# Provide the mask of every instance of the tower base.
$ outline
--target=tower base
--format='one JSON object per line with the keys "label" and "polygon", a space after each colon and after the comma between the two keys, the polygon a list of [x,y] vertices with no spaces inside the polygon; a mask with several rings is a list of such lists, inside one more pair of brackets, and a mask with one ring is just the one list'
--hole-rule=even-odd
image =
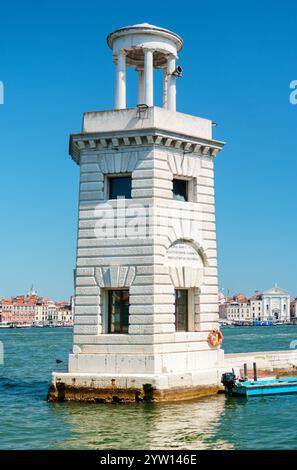
{"label": "tower base", "polygon": [[188,400],[215,394],[223,387],[220,385],[221,373],[220,369],[209,369],[198,371],[188,371],[184,373],[154,374],[123,374],[75,373],[66,373],[53,372],[52,377],[52,382],[48,394],[48,401],[52,402],[61,401],[74,401],[98,403],[126,403],[149,402],[176,401]]}

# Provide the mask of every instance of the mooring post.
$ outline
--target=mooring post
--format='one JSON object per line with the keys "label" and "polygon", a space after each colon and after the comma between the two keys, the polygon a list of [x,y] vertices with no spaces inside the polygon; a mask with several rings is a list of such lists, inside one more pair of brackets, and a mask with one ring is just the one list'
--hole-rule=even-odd
{"label": "mooring post", "polygon": [[255,362],[253,364],[254,381],[256,382],[257,380],[257,366]]}
{"label": "mooring post", "polygon": [[248,380],[248,372],[247,365],[248,364],[244,363],[244,380]]}

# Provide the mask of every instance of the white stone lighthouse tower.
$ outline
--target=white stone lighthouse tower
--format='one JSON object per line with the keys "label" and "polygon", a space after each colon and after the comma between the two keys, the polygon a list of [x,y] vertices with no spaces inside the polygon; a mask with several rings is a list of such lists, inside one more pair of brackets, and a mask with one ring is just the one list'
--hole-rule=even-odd
{"label": "white stone lighthouse tower", "polygon": [[[69,357],[68,373],[53,372],[53,381],[49,394],[49,400],[126,401],[159,400],[192,398],[216,390],[219,382],[219,363],[224,351],[208,343],[209,332],[218,326],[218,303],[217,264],[213,166],[215,157],[224,144],[212,138],[213,124],[210,120],[176,112],[176,82],[182,72],[175,62],[184,42],[178,35],[165,29],[144,23],[119,29],[108,35],[107,42],[112,51],[116,74],[115,87],[115,110],[84,113],[82,133],[70,135],[70,152],[73,159],[80,167],[79,220],[75,285],[74,347]],[[126,109],[126,67],[133,67],[138,75],[137,106]],[[157,67],[163,69],[163,107],[154,107],[154,71]]]}

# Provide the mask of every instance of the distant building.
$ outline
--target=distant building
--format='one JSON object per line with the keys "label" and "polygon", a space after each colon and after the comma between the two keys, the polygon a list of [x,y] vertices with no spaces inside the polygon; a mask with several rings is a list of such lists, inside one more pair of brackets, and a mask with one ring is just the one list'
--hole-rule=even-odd
{"label": "distant building", "polygon": [[264,321],[263,314],[262,294],[257,291],[256,291],[254,296],[249,299],[250,306],[251,312],[251,317],[252,321]]}
{"label": "distant building", "polygon": [[73,314],[71,306],[72,305],[68,302],[63,301],[61,302],[56,303],[56,308],[55,317],[54,315],[55,322],[66,324],[72,324],[73,322]]}
{"label": "distant building", "polygon": [[227,298],[225,302],[219,306],[220,317],[232,322],[252,321],[250,301],[247,297],[242,294],[238,294],[231,298]]}
{"label": "distant building", "polygon": [[262,315],[264,320],[270,320],[276,322],[290,322],[290,294],[287,290],[282,289],[275,285],[274,287],[263,292],[262,297],[262,305],[263,311]]}
{"label": "distant building", "polygon": [[[249,298],[242,294],[238,294],[231,298],[227,298],[224,303],[220,303],[219,308],[220,318],[235,323],[242,323],[240,322],[252,323],[258,321],[265,321],[286,323],[290,321],[290,293],[283,289],[276,286],[261,293],[257,291],[253,297]],[[297,299],[295,307],[293,307],[291,302],[291,313],[293,309],[296,316],[297,314]]]}
{"label": "distant building", "polygon": [[49,324],[52,324],[57,322],[56,317],[57,308],[56,304],[53,300],[46,298],[44,298],[42,304],[42,309],[43,321],[44,321]]}
{"label": "distant building", "polygon": [[37,300],[35,296],[18,296],[14,298],[6,298],[0,300],[2,313],[1,314],[1,323],[33,323],[35,320],[35,312],[36,300]]}
{"label": "distant building", "polygon": [[0,323],[9,323],[18,325],[25,324],[45,324],[43,325],[59,323],[69,325],[73,323],[72,302],[64,301],[56,302],[48,298],[38,296],[32,285],[32,287],[28,294],[10,298],[6,298],[0,299]]}

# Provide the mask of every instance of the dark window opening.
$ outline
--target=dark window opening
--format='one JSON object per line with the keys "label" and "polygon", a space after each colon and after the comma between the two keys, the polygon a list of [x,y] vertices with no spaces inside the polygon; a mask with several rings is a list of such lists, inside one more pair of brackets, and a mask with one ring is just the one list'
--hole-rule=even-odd
{"label": "dark window opening", "polygon": [[175,323],[176,331],[188,331],[188,291],[184,289],[176,289],[175,292]]}
{"label": "dark window opening", "polygon": [[129,321],[129,290],[109,290],[108,293],[108,333],[128,333]]}
{"label": "dark window opening", "polygon": [[188,201],[188,182],[187,180],[177,179],[173,179],[173,199],[175,200],[184,201]]}
{"label": "dark window opening", "polygon": [[131,199],[132,180],[131,176],[111,176],[108,178],[109,182],[109,199],[116,199],[119,197],[123,197],[127,199]]}

